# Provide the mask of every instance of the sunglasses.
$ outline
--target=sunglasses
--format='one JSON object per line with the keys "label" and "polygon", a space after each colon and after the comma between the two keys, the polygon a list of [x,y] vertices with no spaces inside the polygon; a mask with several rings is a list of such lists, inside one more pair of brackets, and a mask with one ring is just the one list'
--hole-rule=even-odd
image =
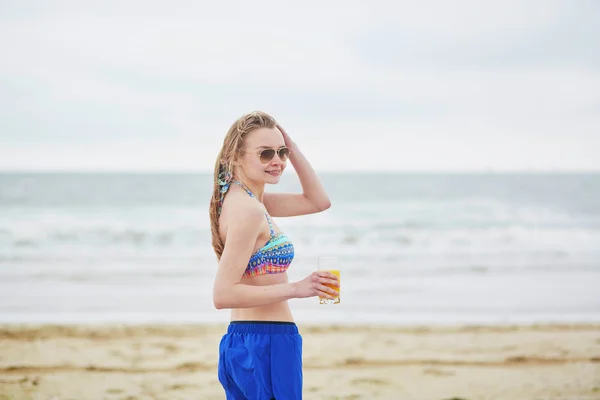
{"label": "sunglasses", "polygon": [[276,153],[281,161],[286,162],[290,154],[290,149],[284,146],[276,150],[274,149],[263,149],[258,153],[261,163],[265,164],[271,161],[274,157]]}

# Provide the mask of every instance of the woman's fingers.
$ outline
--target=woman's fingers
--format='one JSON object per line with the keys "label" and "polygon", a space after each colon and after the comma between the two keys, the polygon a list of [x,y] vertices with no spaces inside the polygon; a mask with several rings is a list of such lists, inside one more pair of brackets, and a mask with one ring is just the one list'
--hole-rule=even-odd
{"label": "woman's fingers", "polygon": [[338,287],[340,286],[340,284],[334,274],[334,278],[326,277],[320,277],[319,279],[320,283],[325,284],[329,284]]}
{"label": "woman's fingers", "polygon": [[329,295],[337,297],[339,294],[339,292],[327,286],[320,284],[317,288],[318,291],[326,293]]}
{"label": "woman's fingers", "polygon": [[318,291],[317,294],[320,297],[333,300],[334,299],[338,296],[336,295],[332,295],[328,293],[320,291]]}
{"label": "woman's fingers", "polygon": [[327,278],[335,280],[336,282],[339,281],[339,277],[336,275],[328,271],[318,271],[318,273],[319,277],[323,278]]}
{"label": "woman's fingers", "polygon": [[316,271],[312,276],[313,286],[316,291],[316,295],[329,299],[336,299],[339,295],[339,290],[340,284],[338,276],[327,271]]}

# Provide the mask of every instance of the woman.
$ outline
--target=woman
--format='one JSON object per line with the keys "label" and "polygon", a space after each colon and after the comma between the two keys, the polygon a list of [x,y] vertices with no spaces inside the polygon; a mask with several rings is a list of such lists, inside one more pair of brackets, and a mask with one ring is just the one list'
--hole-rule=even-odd
{"label": "woman", "polygon": [[[317,296],[332,298],[337,292],[324,284],[339,286],[337,277],[329,272],[317,271],[300,281],[289,284],[286,271],[295,255],[291,240],[281,232],[271,217],[287,217],[320,212],[330,207],[330,201],[316,174],[297,146],[271,116],[262,112],[253,112],[238,119],[229,129],[215,165],[215,185],[210,207],[212,244],[219,260],[213,293],[214,304],[217,309],[232,308],[230,326],[220,342],[218,377],[225,390],[227,399],[262,399],[293,400],[302,398],[302,339],[294,322],[287,299]],[[303,194],[279,193],[264,193],[265,185],[278,183],[289,159],[296,171],[303,189]]]}

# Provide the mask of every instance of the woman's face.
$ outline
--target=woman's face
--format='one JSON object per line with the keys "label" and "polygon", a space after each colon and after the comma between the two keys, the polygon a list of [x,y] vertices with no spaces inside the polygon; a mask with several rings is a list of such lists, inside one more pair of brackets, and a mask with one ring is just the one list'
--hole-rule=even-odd
{"label": "woman's face", "polygon": [[286,166],[286,162],[282,161],[277,153],[267,162],[263,163],[260,156],[261,150],[265,150],[269,149],[276,150],[286,145],[283,136],[277,128],[258,128],[248,134],[244,140],[244,151],[240,157],[239,162],[243,175],[252,181],[274,184],[278,183],[283,172]]}

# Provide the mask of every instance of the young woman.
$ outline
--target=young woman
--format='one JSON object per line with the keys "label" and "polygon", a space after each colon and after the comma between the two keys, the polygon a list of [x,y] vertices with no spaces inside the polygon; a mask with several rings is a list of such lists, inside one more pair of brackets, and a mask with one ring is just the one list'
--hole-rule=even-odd
{"label": "young woman", "polygon": [[[212,244],[219,261],[213,292],[214,305],[217,309],[232,308],[230,325],[219,346],[218,378],[225,390],[227,399],[262,399],[293,400],[302,398],[302,339],[294,322],[287,299],[317,296],[332,298],[337,292],[324,284],[339,286],[337,277],[329,272],[315,271],[299,282],[289,283],[286,272],[294,256],[293,244],[274,222],[272,217],[289,217],[320,212],[330,207],[328,196],[310,164],[290,137],[272,117],[262,112],[253,112],[238,119],[228,131],[215,165],[215,185],[210,205]],[[302,184],[303,194],[281,193],[265,193],[265,184],[278,184],[289,158]]]}

